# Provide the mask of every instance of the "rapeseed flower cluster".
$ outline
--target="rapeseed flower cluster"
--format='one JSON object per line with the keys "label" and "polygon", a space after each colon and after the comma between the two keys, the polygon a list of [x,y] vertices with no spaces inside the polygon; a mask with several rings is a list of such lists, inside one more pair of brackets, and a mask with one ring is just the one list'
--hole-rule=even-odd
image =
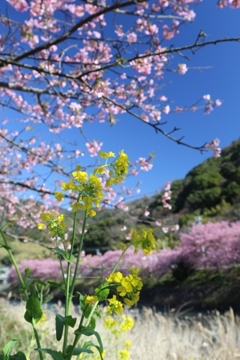
{"label": "rapeseed flower cluster", "polygon": [[108,299],[109,305],[108,303],[107,310],[107,314],[112,315],[110,314],[114,314],[121,315],[123,312],[123,303],[117,299],[116,295],[113,295],[113,297]]}
{"label": "rapeseed flower cluster", "polygon": [[[72,179],[68,182],[63,182],[61,186],[64,191],[70,191],[78,194],[78,199],[71,205],[73,213],[80,209],[87,212],[87,215],[91,217],[96,215],[96,211],[94,209],[98,208],[102,199],[103,199],[104,195],[103,183],[99,177],[103,175],[106,167],[110,168],[106,182],[106,186],[109,186],[113,184],[117,184],[124,180],[128,172],[128,167],[129,163],[128,156],[122,150],[116,160],[109,164],[107,163],[94,169],[93,174],[88,175],[88,172],[82,171],[80,166],[77,166],[76,171],[72,172]],[[115,156],[114,152],[99,152],[99,156],[104,159],[107,159]],[[64,194],[58,191],[54,193],[56,198],[59,202],[64,198]]]}
{"label": "rapeseed flower cluster", "polygon": [[[100,206],[100,203],[104,195],[102,184],[98,176],[91,174],[88,176],[87,172],[83,171],[82,172],[78,166],[78,169],[72,173],[73,178],[67,183],[62,183],[62,189],[65,191],[70,190],[79,194],[78,199],[71,205],[73,213],[80,209],[87,212],[87,216],[96,216],[96,211],[92,209]],[[55,197],[59,200],[59,193],[55,193]]]}
{"label": "rapeseed flower cluster", "polygon": [[138,230],[134,229],[132,232],[131,237],[131,243],[134,247],[135,249],[135,253],[139,252],[137,251],[139,250],[143,250],[144,255],[146,255],[151,254],[156,247],[155,241],[156,241],[152,232],[154,230],[150,228],[148,229],[142,229]]}
{"label": "rapeseed flower cluster", "polygon": [[[66,225],[64,222],[65,217],[63,216],[65,215],[61,214],[60,215],[56,213],[45,212],[40,214],[41,219],[45,222],[43,223],[38,223],[38,229],[41,230],[45,229],[45,226],[50,232],[51,236],[58,236],[62,238],[63,238],[64,234],[66,230]],[[45,225],[44,223],[46,223],[46,227]]]}
{"label": "rapeseed flower cluster", "polygon": [[[104,328],[111,330],[113,334],[117,334],[117,335],[122,332],[125,332],[131,330],[134,325],[134,321],[131,317],[124,314],[121,315],[121,316],[116,319],[111,316],[107,316],[104,320]],[[119,330],[117,330],[117,327],[119,327]]]}
{"label": "rapeseed flower cluster", "polygon": [[[109,330],[115,337],[116,341],[119,342],[122,333],[131,330],[134,325],[134,321],[131,317],[124,314],[120,316],[107,316],[104,321],[104,328]],[[130,358],[130,354],[128,350],[131,346],[131,342],[127,339],[124,344],[124,348],[120,351],[118,351],[118,359],[128,359]]]}
{"label": "rapeseed flower cluster", "polygon": [[132,317],[125,315],[123,315],[122,320],[120,324],[120,329],[125,332],[130,330],[132,329],[134,325],[134,321]]}
{"label": "rapeseed flower cluster", "polygon": [[130,274],[126,276],[125,276],[120,272],[113,273],[107,278],[107,282],[110,284],[114,284],[116,288],[116,290],[119,296],[123,298],[123,301],[125,305],[130,306],[134,305],[135,303],[139,301],[140,290],[142,289],[143,284],[141,279],[138,275],[139,269],[132,269]]}
{"label": "rapeseed flower cluster", "polygon": [[128,173],[129,160],[128,157],[123,150],[122,150],[119,155],[119,156],[111,165],[111,169],[109,172],[109,179],[107,179],[106,184],[108,186],[110,186],[114,184],[117,184],[123,181]]}

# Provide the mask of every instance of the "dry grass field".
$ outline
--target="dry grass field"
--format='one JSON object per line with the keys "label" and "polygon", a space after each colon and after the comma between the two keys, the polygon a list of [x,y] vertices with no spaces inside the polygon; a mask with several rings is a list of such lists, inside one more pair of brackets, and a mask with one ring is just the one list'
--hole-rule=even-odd
{"label": "dry grass field", "polygon": [[[101,319],[98,324],[98,330],[101,334],[106,350],[105,360],[117,360],[117,352],[122,349],[125,340],[131,341],[130,351],[132,360],[229,360],[240,359],[240,318],[234,314],[231,309],[223,315],[215,312],[204,315],[198,314],[194,316],[191,315],[187,316],[187,311],[184,315],[177,312],[171,312],[166,315],[154,311],[148,308],[144,308],[141,312],[135,310],[131,313],[135,321],[135,325],[133,329],[116,339],[111,338],[107,332],[103,327]],[[0,299],[0,346],[1,350],[8,340],[14,337],[19,339],[17,350],[28,350],[28,357],[32,360],[38,359],[37,353],[33,351],[35,344],[31,337],[30,329],[28,324],[23,322],[24,307],[22,304],[10,305],[6,300]],[[52,348],[56,349],[57,343],[54,336],[55,317],[55,313],[63,310],[59,304],[47,310],[47,322],[41,326],[41,334],[45,348]]]}

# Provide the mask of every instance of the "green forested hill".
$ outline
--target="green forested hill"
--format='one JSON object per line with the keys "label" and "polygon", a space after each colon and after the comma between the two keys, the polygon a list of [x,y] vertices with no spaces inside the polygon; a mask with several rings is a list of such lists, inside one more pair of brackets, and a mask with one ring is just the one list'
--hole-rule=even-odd
{"label": "green forested hill", "polygon": [[222,157],[209,159],[191,170],[183,181],[183,188],[179,193],[175,203],[175,211],[178,212],[184,210],[189,211],[193,211],[197,209],[204,210],[220,204],[223,200],[231,204],[233,204],[240,200],[240,139],[222,151]]}
{"label": "green forested hill", "polygon": [[[89,228],[86,238],[92,246],[101,246],[110,247],[114,248],[118,246],[118,240],[122,240],[124,236],[119,230],[121,224],[126,224],[128,227],[145,225],[154,227],[154,232],[157,237],[164,237],[160,228],[156,227],[155,220],[162,221],[166,225],[170,225],[179,222],[180,226],[189,225],[200,215],[202,221],[213,221],[219,219],[233,219],[240,218],[240,139],[222,150],[222,156],[219,158],[210,158],[194,168],[188,173],[184,179],[173,181],[172,186],[172,198],[170,202],[173,208],[172,212],[163,208],[161,201],[162,193],[148,198],[143,198],[130,203],[128,214],[118,210],[110,210],[104,211],[96,217],[94,225]],[[144,216],[144,212],[147,208],[151,214],[147,217]]]}

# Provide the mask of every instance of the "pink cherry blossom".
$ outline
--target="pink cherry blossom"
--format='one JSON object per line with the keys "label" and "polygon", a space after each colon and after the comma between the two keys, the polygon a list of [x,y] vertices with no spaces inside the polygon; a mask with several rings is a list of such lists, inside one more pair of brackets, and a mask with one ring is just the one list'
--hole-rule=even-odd
{"label": "pink cherry blossom", "polygon": [[207,101],[210,101],[211,97],[210,94],[205,94],[207,95],[203,95],[203,99]]}
{"label": "pink cherry blossom", "polygon": [[185,73],[189,70],[188,69],[186,64],[178,64],[178,73],[182,75],[187,74]]}
{"label": "pink cherry blossom", "polygon": [[132,32],[128,34],[127,37],[127,41],[130,43],[135,43],[137,40],[137,34]]}
{"label": "pink cherry blossom", "polygon": [[216,99],[215,102],[215,106],[221,106],[222,105],[222,101],[218,99]]}
{"label": "pink cherry blossom", "polygon": [[95,140],[94,139],[91,143],[87,142],[86,145],[87,149],[90,154],[91,157],[96,157],[99,151],[100,151],[103,144],[102,142],[99,142]]}
{"label": "pink cherry blossom", "polygon": [[135,162],[138,164],[140,164],[140,169],[144,171],[148,171],[152,169],[153,165],[154,164],[149,163],[146,158],[140,158]]}
{"label": "pink cherry blossom", "polygon": [[144,211],[144,216],[147,217],[150,215],[150,212],[147,210]]}

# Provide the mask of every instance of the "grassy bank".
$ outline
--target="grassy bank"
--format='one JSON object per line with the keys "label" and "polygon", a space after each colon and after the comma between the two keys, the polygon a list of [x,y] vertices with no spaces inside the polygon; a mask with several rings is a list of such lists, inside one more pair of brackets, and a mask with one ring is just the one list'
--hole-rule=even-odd
{"label": "grassy bank", "polygon": [[[194,316],[188,316],[187,312],[181,316],[180,312],[171,312],[167,315],[163,315],[148,308],[144,308],[141,312],[138,311],[131,313],[135,320],[135,327],[129,332],[124,334],[125,338],[111,340],[107,331],[103,327],[102,320],[99,321],[98,328],[103,335],[103,341],[106,348],[106,353],[105,360],[115,360],[117,348],[121,346],[120,342],[127,340],[131,341],[131,346],[130,351],[132,360],[204,360],[208,359],[215,360],[227,360],[240,359],[240,318],[234,315],[232,309],[223,315],[217,312],[213,312],[206,315],[198,314]],[[6,300],[0,299],[0,348],[2,349],[5,343],[13,337],[19,338],[19,350],[29,349],[29,356],[31,360],[38,359],[33,350],[35,345],[31,340],[28,324],[23,322],[24,306],[20,303],[14,306],[9,304]],[[47,311],[47,317],[48,321],[42,325],[41,333],[45,347],[50,347],[53,343],[56,349],[56,342],[54,334],[54,326],[55,312],[61,310],[59,303]]]}

